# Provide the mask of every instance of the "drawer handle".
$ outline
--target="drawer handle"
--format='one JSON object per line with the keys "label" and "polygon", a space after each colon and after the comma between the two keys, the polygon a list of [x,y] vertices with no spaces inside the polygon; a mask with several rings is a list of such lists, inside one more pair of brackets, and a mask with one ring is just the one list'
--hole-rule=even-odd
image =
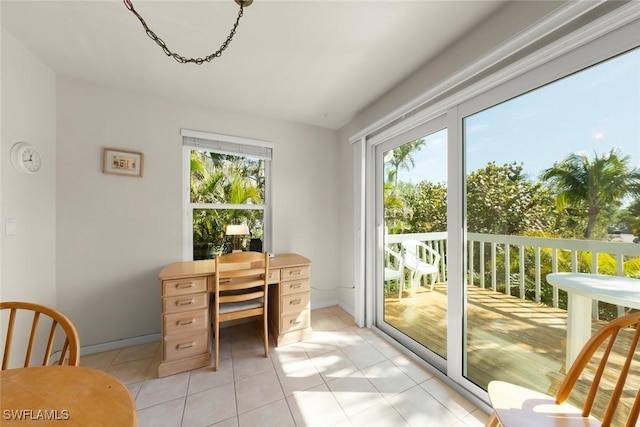
{"label": "drawer handle", "polygon": [[194,304],[194,299],[189,299],[191,300],[180,300],[176,301],[176,305],[181,306],[185,306]]}
{"label": "drawer handle", "polygon": [[232,282],[232,279],[230,278],[223,278],[225,279],[220,279],[219,282],[221,284],[227,284]]}
{"label": "drawer handle", "polygon": [[178,350],[183,350],[191,348],[195,345],[195,342],[192,342],[188,343],[178,344],[177,347]]}
{"label": "drawer handle", "polygon": [[195,320],[194,318],[190,319],[186,319],[180,320],[177,321],[177,325],[182,326],[184,326],[192,324],[196,321]]}
{"label": "drawer handle", "polygon": [[301,274],[301,270],[299,269],[295,270],[291,270],[289,273],[290,276],[299,276]]}
{"label": "drawer handle", "polygon": [[177,289],[189,289],[194,287],[194,283],[192,282],[184,282],[180,283],[177,283],[176,286]]}
{"label": "drawer handle", "polygon": [[290,325],[294,326],[296,325],[298,325],[302,322],[298,320],[290,320]]}
{"label": "drawer handle", "polygon": [[290,301],[290,305],[297,305],[301,303],[303,301],[300,299],[295,299],[297,300],[292,300]]}
{"label": "drawer handle", "polygon": [[301,288],[302,284],[300,283],[290,284],[290,289],[297,289]]}

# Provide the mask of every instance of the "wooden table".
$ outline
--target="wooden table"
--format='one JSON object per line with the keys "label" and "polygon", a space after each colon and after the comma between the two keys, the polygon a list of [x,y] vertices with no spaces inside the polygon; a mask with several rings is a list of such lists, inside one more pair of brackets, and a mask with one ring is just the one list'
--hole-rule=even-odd
{"label": "wooden table", "polygon": [[626,307],[640,309],[640,280],[625,277],[579,273],[552,273],[547,276],[547,282],[567,292],[568,296],[568,315],[566,361],[566,370],[571,365],[591,335],[592,300],[602,301]]}
{"label": "wooden table", "polygon": [[73,426],[116,426],[121,427],[138,426],[137,412],[134,400],[125,385],[116,378],[104,372],[90,368],[66,366],[46,366],[11,369],[0,372],[0,425],[5,426],[41,426],[48,425]]}

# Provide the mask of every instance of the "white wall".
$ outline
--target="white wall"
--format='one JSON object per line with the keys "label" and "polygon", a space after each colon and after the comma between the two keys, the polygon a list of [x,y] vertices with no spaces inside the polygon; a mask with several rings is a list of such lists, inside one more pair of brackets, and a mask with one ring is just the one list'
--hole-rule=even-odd
{"label": "white wall", "polygon": [[[59,307],[71,316],[78,326],[83,346],[157,333],[160,329],[160,297],[157,274],[164,265],[182,258],[182,149],[180,132],[182,128],[270,141],[274,143],[273,176],[273,252],[298,252],[312,260],[312,305],[317,306],[336,302],[338,275],[336,267],[341,255],[337,240],[339,192],[337,138],[335,132],[320,128],[252,117],[128,93],[76,80],[59,78],[57,97],[58,130],[57,221],[58,238],[57,243],[58,264],[57,281]],[[101,174],[102,147],[113,147],[144,152],[144,178],[134,178]]]}
{"label": "white wall", "polygon": [[[56,145],[55,74],[22,45],[6,32],[2,30],[1,41],[1,103],[0,226],[0,301],[24,300],[51,306],[56,306],[55,199]],[[29,142],[41,152],[43,164],[40,174],[27,176],[19,173],[12,167],[9,154],[12,145],[20,141]],[[15,333],[10,367],[21,366],[26,351],[29,325],[18,318],[16,329],[25,329]],[[5,236],[5,221],[9,218],[15,219],[17,224],[16,235]],[[0,331],[5,331],[6,312],[0,318]],[[4,350],[4,339],[0,339],[0,353]],[[41,341],[36,345],[45,346]]]}
{"label": "white wall", "polygon": [[[56,188],[56,106],[55,73],[3,29],[2,34],[2,75],[1,84],[2,120],[1,193],[2,218],[1,237],[2,243],[0,300],[26,300],[52,306],[56,306],[56,254],[55,250],[56,234],[55,222]],[[20,141],[27,141],[40,151],[43,162],[41,171],[35,175],[22,175],[12,167],[9,153],[12,145]],[[13,236],[5,236],[5,220],[11,217],[17,221],[17,233]]]}

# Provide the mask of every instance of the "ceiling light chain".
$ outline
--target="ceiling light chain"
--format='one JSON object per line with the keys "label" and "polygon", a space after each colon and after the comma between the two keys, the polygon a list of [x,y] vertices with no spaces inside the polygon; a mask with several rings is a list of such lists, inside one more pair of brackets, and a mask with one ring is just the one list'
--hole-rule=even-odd
{"label": "ceiling light chain", "polygon": [[213,59],[221,56],[223,51],[226,49],[231,42],[238,26],[240,19],[243,15],[243,8],[252,4],[253,0],[235,0],[240,7],[236,20],[227,38],[217,51],[203,58],[187,58],[177,53],[172,52],[167,46],[164,41],[155,34],[148,26],[140,14],[135,10],[131,0],[123,0],[125,5],[140,21],[147,35],[159,45],[167,56],[172,56],[178,63],[194,63],[201,66],[205,61],[209,62]]}

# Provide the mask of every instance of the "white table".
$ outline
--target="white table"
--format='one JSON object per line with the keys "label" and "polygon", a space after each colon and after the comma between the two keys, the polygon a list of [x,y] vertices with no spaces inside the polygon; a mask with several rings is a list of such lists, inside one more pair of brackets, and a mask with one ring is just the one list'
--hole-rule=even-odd
{"label": "white table", "polygon": [[566,370],[570,367],[591,335],[592,299],[632,308],[640,309],[640,279],[595,274],[575,273],[552,273],[547,276],[547,282],[567,292],[568,296],[568,314],[566,360]]}

